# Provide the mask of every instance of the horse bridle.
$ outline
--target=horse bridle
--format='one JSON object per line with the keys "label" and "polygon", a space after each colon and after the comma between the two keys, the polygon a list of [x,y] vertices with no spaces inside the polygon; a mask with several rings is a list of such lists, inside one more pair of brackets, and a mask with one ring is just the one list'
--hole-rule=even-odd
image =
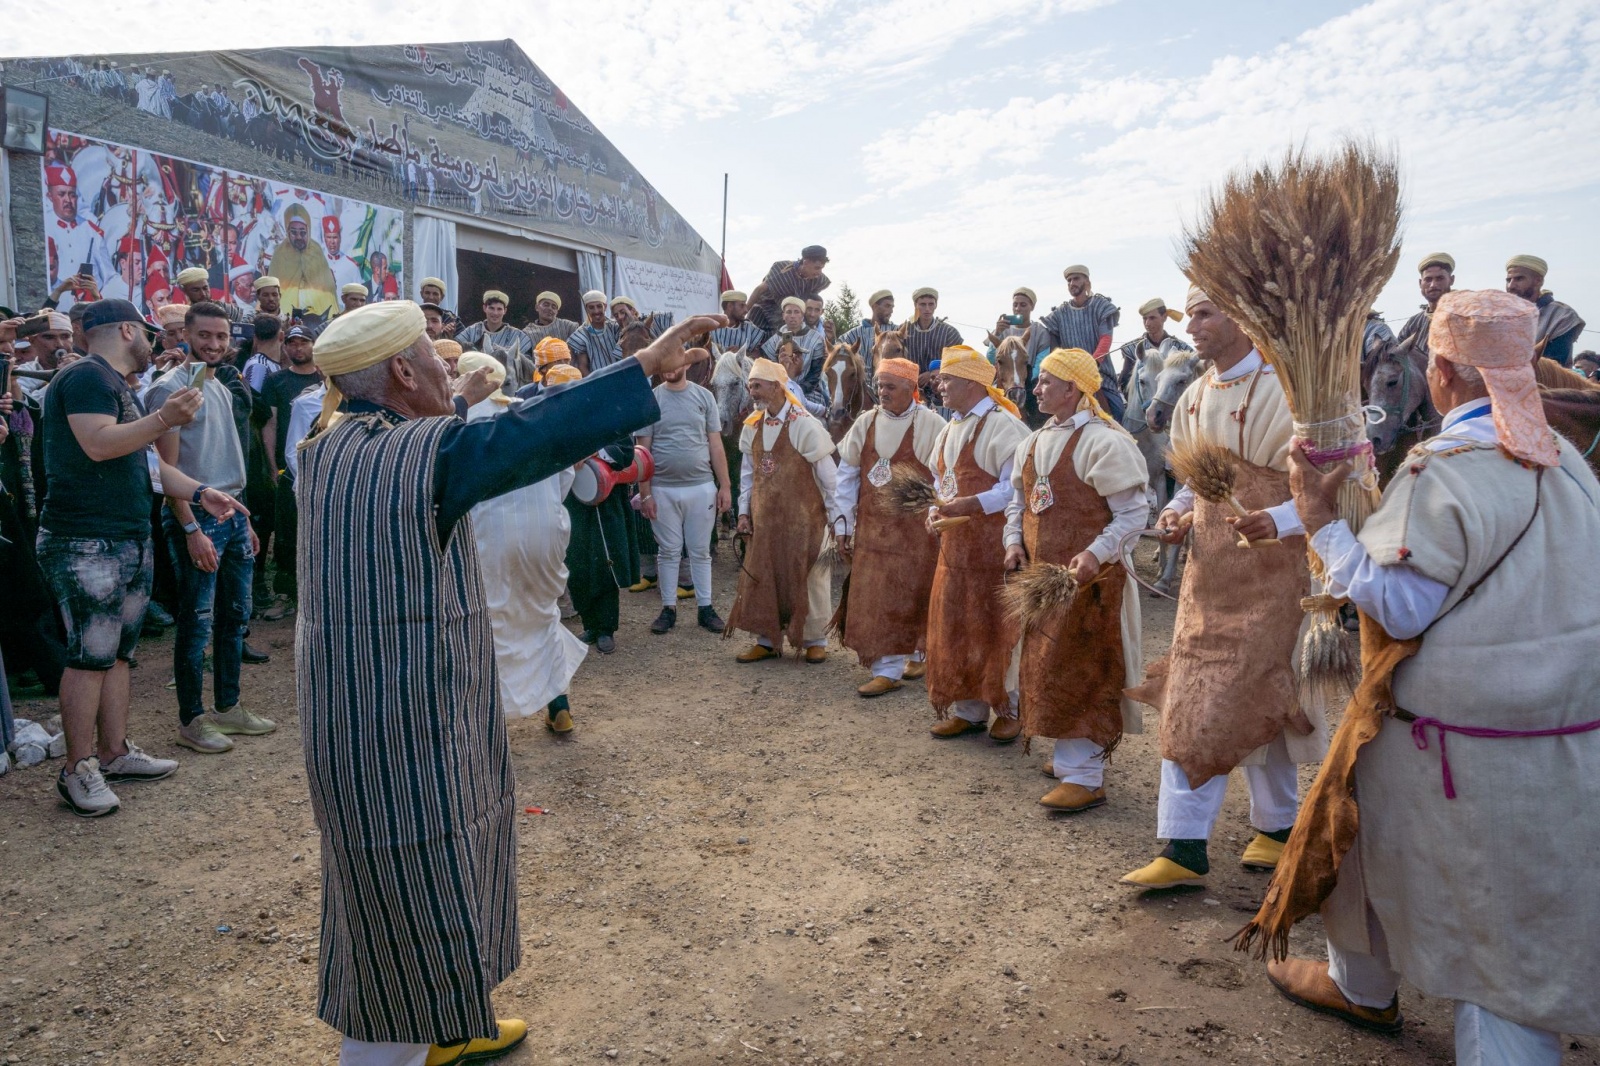
{"label": "horse bridle", "polygon": [[1399,424],[1397,435],[1409,431],[1417,432],[1425,429],[1433,424],[1433,420],[1421,417],[1425,405],[1420,402],[1413,409],[1410,404],[1414,379],[1418,372],[1408,350],[1402,359],[1397,351],[1391,350],[1374,365],[1374,370],[1387,359],[1393,359],[1401,368],[1401,394],[1398,406],[1383,404],[1373,405],[1383,412],[1383,423],[1393,419]]}

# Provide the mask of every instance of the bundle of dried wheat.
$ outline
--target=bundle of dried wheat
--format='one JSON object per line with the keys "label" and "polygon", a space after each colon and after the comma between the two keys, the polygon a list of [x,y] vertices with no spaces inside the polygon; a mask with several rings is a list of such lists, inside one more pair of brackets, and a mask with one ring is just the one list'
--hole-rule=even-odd
{"label": "bundle of dried wheat", "polygon": [[[908,464],[900,464],[893,467],[887,488],[888,494],[897,507],[909,513],[922,514],[942,503],[931,481],[918,469]],[[936,519],[932,524],[935,529],[940,531],[970,521],[969,515]]]}
{"label": "bundle of dried wheat", "polygon": [[1070,605],[1080,586],[1068,566],[1036,561],[1008,577],[998,592],[1006,613],[1018,622],[1022,631],[1026,631],[1055,612]]}
{"label": "bundle of dried wheat", "polygon": [[[1233,175],[1210,197],[1197,224],[1184,234],[1182,271],[1249,335],[1279,376],[1296,423],[1295,436],[1315,463],[1328,466],[1349,459],[1356,469],[1340,492],[1340,515],[1356,530],[1377,505],[1376,475],[1360,397],[1360,354],[1367,315],[1398,261],[1402,189],[1396,159],[1372,145],[1348,142],[1324,157],[1292,149],[1280,163]],[[1353,691],[1355,660],[1337,616],[1338,601],[1319,592],[1304,601],[1313,616],[1302,655],[1302,699],[1323,708]],[[1321,563],[1312,553],[1313,576],[1321,575]]]}
{"label": "bundle of dried wheat", "polygon": [[[1173,444],[1168,454],[1171,469],[1179,481],[1189,486],[1197,496],[1212,503],[1228,506],[1240,520],[1248,516],[1248,512],[1233,494],[1237,477],[1237,457],[1224,446],[1198,439],[1184,444]],[[1239,547],[1248,547],[1281,543],[1276,538],[1249,541],[1243,534],[1238,534]]]}

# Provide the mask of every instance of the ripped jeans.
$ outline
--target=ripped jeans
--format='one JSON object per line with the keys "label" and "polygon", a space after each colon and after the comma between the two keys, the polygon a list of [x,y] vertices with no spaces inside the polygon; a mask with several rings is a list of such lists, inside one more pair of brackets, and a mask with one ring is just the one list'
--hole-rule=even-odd
{"label": "ripped jeans", "polygon": [[216,710],[227,710],[238,703],[244,633],[251,614],[254,559],[251,549],[249,519],[239,514],[224,522],[197,508],[193,518],[212,543],[218,557],[218,570],[208,573],[197,568],[189,556],[186,536],[169,509],[162,512],[178,586],[174,671],[181,724],[187,724],[204,712],[204,659],[207,643],[213,642],[213,693]]}

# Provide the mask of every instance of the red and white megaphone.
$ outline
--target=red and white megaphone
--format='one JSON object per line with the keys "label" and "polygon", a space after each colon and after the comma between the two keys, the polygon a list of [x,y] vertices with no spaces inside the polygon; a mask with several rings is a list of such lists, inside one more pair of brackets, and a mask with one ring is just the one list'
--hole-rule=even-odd
{"label": "red and white megaphone", "polygon": [[591,457],[578,464],[571,492],[579,502],[591,506],[597,506],[607,499],[616,486],[624,484],[634,484],[652,479],[654,474],[653,457],[647,447],[635,445],[634,463],[622,470],[616,470],[597,457]]}

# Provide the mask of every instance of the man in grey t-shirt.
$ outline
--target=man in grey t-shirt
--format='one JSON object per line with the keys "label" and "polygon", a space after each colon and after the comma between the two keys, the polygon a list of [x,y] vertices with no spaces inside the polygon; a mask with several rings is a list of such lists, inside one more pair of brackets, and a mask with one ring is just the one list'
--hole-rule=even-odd
{"label": "man in grey t-shirt", "polygon": [[[178,743],[200,753],[211,754],[232,750],[232,735],[260,735],[272,732],[276,724],[239,704],[245,630],[251,613],[251,587],[258,542],[244,510],[222,521],[183,500],[170,498],[161,512],[178,587],[174,668],[180,719]],[[156,443],[163,459],[190,477],[243,501],[246,477],[245,456],[233,406],[238,402],[248,411],[250,393],[226,359],[230,341],[230,323],[221,305],[206,300],[189,308],[184,319],[191,357],[151,384],[147,403],[158,407],[170,393],[191,385],[201,389],[203,400],[193,421],[163,435]],[[204,661],[206,644],[213,640],[213,710],[204,706]],[[218,379],[227,374],[236,389]]]}
{"label": "man in grey t-shirt", "polygon": [[[639,443],[649,448],[656,466],[653,479],[640,485],[640,511],[650,521],[658,545],[657,570],[664,578],[678,573],[681,556],[687,551],[697,604],[699,625],[713,632],[721,632],[725,625],[712,606],[710,543],[717,515],[732,507],[729,473],[721,436],[720,414],[712,393],[687,379],[683,369],[664,376],[664,383],[653,390],[662,416],[654,425],[635,435]],[[662,611],[651,627],[652,634],[666,634],[676,623],[676,581],[661,581]]]}

